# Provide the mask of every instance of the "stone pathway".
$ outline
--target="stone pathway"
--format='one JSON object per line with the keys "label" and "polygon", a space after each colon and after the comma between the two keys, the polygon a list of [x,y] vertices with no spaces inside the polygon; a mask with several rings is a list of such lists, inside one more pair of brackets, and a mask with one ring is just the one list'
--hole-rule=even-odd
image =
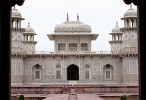
{"label": "stone pathway", "polygon": [[105,100],[103,99],[96,94],[77,94],[77,96],[78,100]]}
{"label": "stone pathway", "polygon": [[69,94],[48,94],[46,98],[42,100],[68,100],[69,96]]}
{"label": "stone pathway", "polygon": [[68,100],[78,100],[77,95],[75,94],[70,94]]}
{"label": "stone pathway", "polygon": [[97,96],[99,95],[96,94],[48,94],[46,98],[42,100],[105,100],[103,99]]}

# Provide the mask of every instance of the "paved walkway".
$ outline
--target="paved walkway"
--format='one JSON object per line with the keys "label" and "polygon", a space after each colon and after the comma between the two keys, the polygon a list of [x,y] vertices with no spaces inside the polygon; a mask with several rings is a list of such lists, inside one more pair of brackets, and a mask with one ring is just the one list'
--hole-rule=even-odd
{"label": "paved walkway", "polygon": [[99,95],[96,94],[75,94],[77,95],[73,94],[74,95],[70,94],[71,95],[67,94],[48,94],[46,98],[42,100],[105,100],[97,96]]}
{"label": "paved walkway", "polygon": [[77,94],[77,96],[78,100],[105,100],[103,99],[96,94]]}
{"label": "paved walkway", "polygon": [[69,94],[48,94],[46,98],[42,100],[68,100],[69,96]]}

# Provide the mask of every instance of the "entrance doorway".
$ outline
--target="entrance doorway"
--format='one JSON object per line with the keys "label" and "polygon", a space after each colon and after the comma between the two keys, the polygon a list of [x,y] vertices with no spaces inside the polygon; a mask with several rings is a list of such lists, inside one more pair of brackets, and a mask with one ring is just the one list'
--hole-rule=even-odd
{"label": "entrance doorway", "polygon": [[69,66],[68,65],[67,72],[67,80],[79,80],[79,70],[78,66],[77,66],[73,64]]}

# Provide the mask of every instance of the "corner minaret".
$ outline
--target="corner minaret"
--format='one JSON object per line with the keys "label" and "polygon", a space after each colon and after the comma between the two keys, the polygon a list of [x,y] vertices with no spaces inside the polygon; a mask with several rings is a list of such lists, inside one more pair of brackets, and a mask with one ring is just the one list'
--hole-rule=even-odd
{"label": "corner minaret", "polygon": [[138,48],[137,31],[137,11],[132,8],[132,5],[130,5],[130,9],[127,10],[124,14],[123,18],[121,18],[124,22],[124,27],[121,28],[122,32],[123,32],[122,39],[123,43],[122,41],[122,56],[123,54],[122,59],[123,59],[122,61],[123,69],[122,67],[123,73],[122,71],[123,75],[123,84],[138,84],[138,57],[137,53],[138,49],[137,46]]}
{"label": "corner minaret", "polygon": [[116,26],[113,28],[111,33],[109,34],[112,35],[112,40],[108,42],[111,44],[111,52],[113,53],[117,53],[115,54],[120,53],[121,49],[122,39],[122,33],[119,26],[118,27],[118,22],[116,22]]}
{"label": "corner minaret", "polygon": [[137,39],[137,11],[131,7],[133,6],[131,5],[130,4],[130,9],[127,10],[124,14],[123,18],[121,18],[124,22],[124,27],[122,28],[121,29],[123,33],[122,39],[123,39],[122,47],[122,51],[125,53],[136,53],[137,51],[137,46],[138,48],[137,44],[138,46]]}
{"label": "corner minaret", "polygon": [[12,36],[11,41],[11,81],[12,85],[16,85],[17,84],[22,85],[23,83],[23,75],[24,73],[23,68],[24,70],[23,61],[24,54],[23,51],[23,33],[25,30],[25,29],[21,27],[21,23],[23,19],[24,21],[24,18],[22,18],[21,14],[15,7],[13,8],[12,9],[12,13],[11,18],[12,16],[11,20],[12,18],[11,22],[11,26],[12,32],[11,31]]}
{"label": "corner minaret", "polygon": [[18,54],[22,53],[23,45],[22,40],[23,42],[23,36],[24,28],[21,27],[21,21],[25,19],[23,18],[22,18],[21,14],[15,7],[13,8],[12,9],[12,17],[11,15],[12,19],[11,21],[13,22],[11,22],[12,32],[12,37],[11,44],[12,42],[11,46],[11,50],[12,54],[15,54],[20,53]]}
{"label": "corner minaret", "polygon": [[28,21],[28,26],[27,26],[23,35],[24,39],[23,44],[24,42],[24,52],[26,52],[28,54],[33,54],[35,51],[35,46],[37,42],[38,41],[34,41],[34,35],[36,35],[36,34],[29,24],[29,23]]}

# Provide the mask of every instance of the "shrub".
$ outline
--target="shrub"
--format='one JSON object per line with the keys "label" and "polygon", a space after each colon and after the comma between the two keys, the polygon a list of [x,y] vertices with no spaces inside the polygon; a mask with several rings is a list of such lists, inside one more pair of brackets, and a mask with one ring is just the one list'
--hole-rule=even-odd
{"label": "shrub", "polygon": [[120,100],[127,100],[127,96],[126,95],[122,95],[120,98]]}
{"label": "shrub", "polygon": [[19,98],[19,100],[24,100],[24,95],[20,95]]}

